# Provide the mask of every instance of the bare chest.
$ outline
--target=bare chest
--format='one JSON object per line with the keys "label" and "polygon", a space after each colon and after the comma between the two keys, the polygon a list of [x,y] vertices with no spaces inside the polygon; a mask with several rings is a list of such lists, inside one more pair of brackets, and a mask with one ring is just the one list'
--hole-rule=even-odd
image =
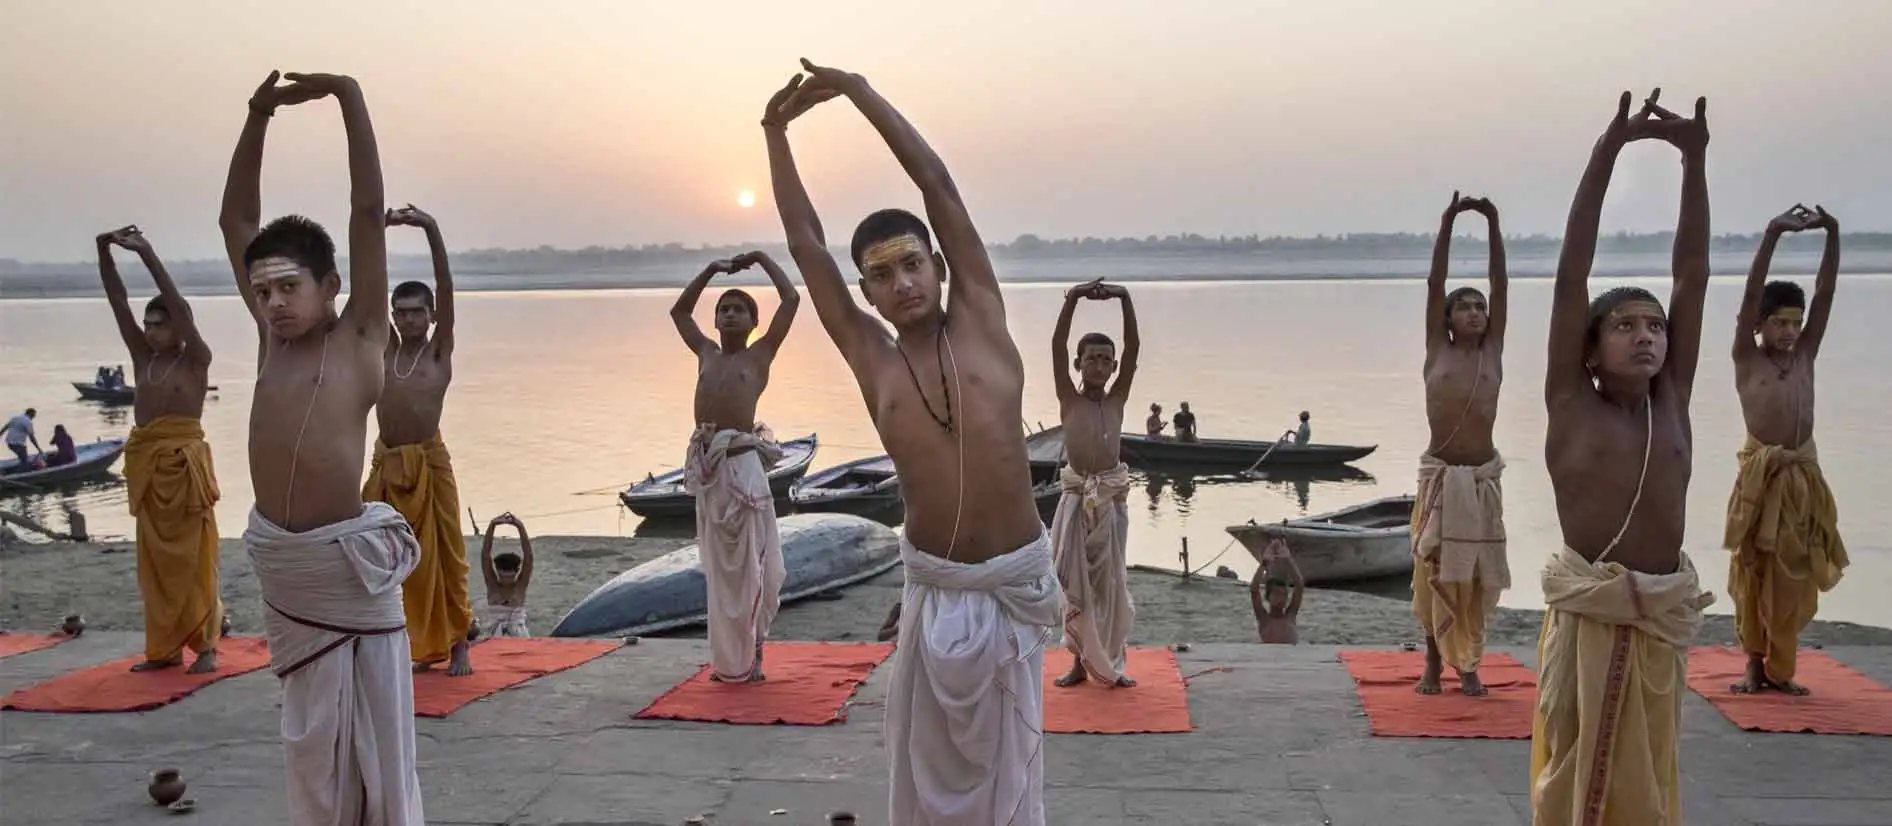
{"label": "bare chest", "polygon": [[161,354],[140,364],[134,364],[134,418],[136,424],[142,426],[165,416],[201,417],[208,386],[208,365],[180,354]]}
{"label": "bare chest", "polygon": [[1546,448],[1546,464],[1552,482],[1565,543],[1585,557],[1593,559],[1616,542],[1610,558],[1638,570],[1659,573],[1671,572],[1682,545],[1688,487],[1692,471],[1692,438],[1686,419],[1671,406],[1658,401],[1652,415],[1638,415],[1593,399],[1583,399],[1552,413]]}

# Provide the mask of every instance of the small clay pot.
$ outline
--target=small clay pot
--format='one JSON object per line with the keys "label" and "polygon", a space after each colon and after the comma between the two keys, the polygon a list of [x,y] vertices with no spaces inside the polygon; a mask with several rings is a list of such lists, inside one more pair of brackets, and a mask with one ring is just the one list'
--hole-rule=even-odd
{"label": "small clay pot", "polygon": [[857,820],[855,814],[848,812],[833,812],[828,815],[828,823],[832,826],[857,826]]}
{"label": "small clay pot", "polygon": [[82,634],[86,626],[82,616],[78,614],[75,614],[66,616],[60,630],[72,637],[76,637]]}
{"label": "small clay pot", "polygon": [[147,791],[158,806],[169,806],[182,798],[187,788],[178,769],[168,768],[155,772]]}

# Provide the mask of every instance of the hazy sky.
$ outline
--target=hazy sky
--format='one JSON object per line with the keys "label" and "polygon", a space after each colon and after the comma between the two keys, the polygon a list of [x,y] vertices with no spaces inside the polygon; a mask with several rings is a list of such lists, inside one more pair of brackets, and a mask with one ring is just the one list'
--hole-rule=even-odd
{"label": "hazy sky", "polygon": [[[1416,2],[1124,2],[1119,0],[906,2],[343,2],[310,4],[8,2],[0,13],[0,258],[83,260],[97,231],[136,221],[168,257],[220,256],[215,220],[224,174],[250,91],[272,69],[349,73],[362,81],[379,135],[390,204],[412,201],[439,217],[451,248],[779,239],[758,120],[767,97],[794,72],[798,56],[862,73],[919,127],[948,161],[985,235],[1303,234],[1430,228],[1453,188],[1491,195],[1504,212],[1506,231],[1559,233],[1576,178],[1620,91],[1661,86],[1672,109],[1709,96],[1715,231],[1753,231],[1794,200],[1821,201],[1850,229],[1892,230],[1892,113],[1884,94],[1892,3],[1668,2],[1527,3],[1463,0]],[[842,238],[869,209],[920,202],[876,135],[844,100],[823,105],[790,132],[831,238]],[[302,211],[339,229],[348,193],[343,133],[333,101],[281,111],[272,124],[264,183],[265,214]],[[1606,230],[1672,227],[1680,169],[1669,147],[1639,144],[1625,154],[1604,220]],[[418,233],[398,235],[397,251],[422,252]],[[759,193],[756,209],[735,205],[742,189]]]}

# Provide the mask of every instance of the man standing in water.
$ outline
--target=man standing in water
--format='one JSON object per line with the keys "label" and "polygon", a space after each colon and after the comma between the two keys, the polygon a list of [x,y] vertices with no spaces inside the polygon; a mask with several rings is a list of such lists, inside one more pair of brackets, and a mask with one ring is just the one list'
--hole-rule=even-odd
{"label": "man standing in water", "polygon": [[445,242],[434,218],[411,205],[387,212],[386,225],[422,228],[429,245],[437,293],[419,280],[398,284],[392,292],[392,325],[399,337],[389,340],[384,356],[383,390],[375,409],[379,430],[362,499],[389,503],[408,521],[421,547],[419,562],[402,587],[411,659],[417,671],[447,660],[449,676],[472,675],[468,637],[472,626],[466,541],[461,528],[457,484],[450,455],[439,430],[445,395],[451,381],[456,318],[454,290]]}
{"label": "man standing in water", "polygon": [[[1428,284],[1424,377],[1430,434],[1429,447],[1420,460],[1417,493],[1411,522],[1415,563],[1412,581],[1414,615],[1426,632],[1426,664],[1416,691],[1422,694],[1440,694],[1443,665],[1449,663],[1458,674],[1463,694],[1479,697],[1487,693],[1477,673],[1484,649],[1486,619],[1510,583],[1502,510],[1500,479],[1504,465],[1492,438],[1502,377],[1502,355],[1508,310],[1508,279],[1498,212],[1488,199],[1454,196],[1441,218]],[[1490,299],[1470,285],[1445,292],[1455,217],[1464,212],[1477,212],[1488,220]]]}
{"label": "man standing in water", "polygon": [[[195,327],[193,313],[153,249],[135,225],[97,236],[100,271],[104,290],[133,365],[136,387],[133,428],[123,458],[136,530],[139,584],[144,606],[146,660],[131,667],[135,672],[180,666],[186,647],[196,656],[187,673],[205,673],[217,669],[216,647],[223,618],[220,590],[219,533],[213,508],[220,497],[211,454],[201,423],[212,353]],[[142,330],[132,313],[125,285],[113,259],[113,245],[137,254],[153,277],[159,294],[145,305]]]}
{"label": "man standing in water", "polygon": [[[1136,685],[1125,672],[1127,639],[1136,614],[1126,579],[1128,467],[1120,460],[1121,426],[1138,361],[1140,338],[1133,303],[1125,287],[1103,284],[1100,279],[1068,289],[1053,335],[1054,382],[1060,405],[1067,462],[1062,472],[1063,493],[1052,526],[1053,554],[1061,587],[1066,596],[1064,627],[1066,647],[1074,655],[1071,670],[1054,683],[1067,688],[1091,677],[1122,688]],[[1125,348],[1119,365],[1114,344],[1106,334],[1093,332],[1080,337],[1076,361],[1071,360],[1068,342],[1075,308],[1080,299],[1121,301]],[[1069,371],[1078,370],[1082,384],[1073,386]]]}
{"label": "man standing in water", "polygon": [[[769,151],[775,196],[790,246],[823,325],[857,379],[870,416],[900,476],[907,518],[902,550],[906,580],[887,710],[886,737],[891,762],[890,825],[948,824],[1043,825],[1043,656],[1062,609],[1048,538],[1035,506],[1021,421],[1024,367],[1007,327],[1001,288],[976,227],[944,163],[907,120],[858,75],[804,62],[809,81],[798,75],[771,99],[762,121]],[[867,117],[920,190],[929,221],[895,208],[872,213],[856,227],[850,247],[863,295],[894,334],[857,306],[832,256],[794,162],[785,131],[789,122],[822,101],[844,95]],[[950,263],[950,312],[941,302]],[[928,222],[937,231],[944,255],[933,249]]]}
{"label": "man standing in water", "polygon": [[[261,349],[248,440],[252,482],[257,500],[243,538],[261,587],[273,670],[283,683],[282,720],[290,820],[296,826],[360,823],[419,826],[425,823],[416,766],[412,680],[400,587],[421,553],[408,523],[393,507],[360,497],[368,412],[380,397],[389,331],[383,182],[374,133],[360,85],[347,76],[290,74],[282,87],[274,71],[255,92],[231,163],[220,223],[241,294],[256,323]],[[341,287],[332,240],[317,223],[289,215],[261,227],[260,176],[266,128],[278,108],[330,97],[339,101],[347,137],[351,187],[349,218],[350,299],[339,315],[333,306]]]}
{"label": "man standing in water", "polygon": [[[1849,562],[1837,525],[1837,505],[1819,465],[1814,438],[1814,364],[1830,317],[1839,262],[1838,222],[1820,206],[1811,212],[1798,205],[1769,223],[1747,280],[1733,344],[1736,385],[1748,434],[1738,454],[1739,470],[1729,505],[1724,544],[1732,553],[1728,588],[1734,604],[1738,637],[1749,658],[1745,679],[1731,688],[1739,694],[1772,689],[1798,696],[1809,692],[1795,681],[1798,635],[1817,613],[1819,594],[1836,586]],[[1765,280],[1776,245],[1784,233],[1822,228],[1827,234],[1811,309],[1797,283]]]}
{"label": "man standing in water", "polygon": [[[1705,98],[1697,101],[1693,118],[1682,118],[1656,106],[1654,94],[1632,119],[1628,92],[1596,145],[1573,200],[1554,287],[1545,389],[1548,420],[1545,455],[1564,541],[1541,577],[1548,606],[1539,646],[1539,689],[1533,724],[1531,776],[1535,825],[1679,823],[1678,745],[1688,643],[1701,628],[1701,612],[1714,598],[1701,590],[1694,567],[1682,549],[1692,445],[1689,404],[1698,361],[1703,306],[1709,273],[1709,201],[1704,160],[1708,141]],[[1669,315],[1655,296],[1638,287],[1617,287],[1590,301],[1587,288],[1604,197],[1616,160],[1626,143],[1647,137],[1669,142],[1683,154],[1683,191],[1675,242]]]}
{"label": "man standing in water", "polygon": [[[767,386],[772,363],[787,335],[801,299],[785,273],[766,253],[752,252],[710,263],[685,289],[670,312],[679,334],[698,360],[698,374],[693,411],[696,424],[685,457],[685,485],[696,497],[697,540],[708,593],[708,635],[712,653],[711,679],[724,682],[757,682],[763,680],[763,645],[779,606],[779,592],[785,573],[768,470],[783,455],[770,430],[755,421],[760,396]],[[739,272],[759,263],[776,288],[781,301],[767,332],[752,345],[749,341],[758,323],[757,302],[741,289],[726,290],[716,301],[715,323],[719,340],[712,340],[698,327],[692,312],[712,277]]]}

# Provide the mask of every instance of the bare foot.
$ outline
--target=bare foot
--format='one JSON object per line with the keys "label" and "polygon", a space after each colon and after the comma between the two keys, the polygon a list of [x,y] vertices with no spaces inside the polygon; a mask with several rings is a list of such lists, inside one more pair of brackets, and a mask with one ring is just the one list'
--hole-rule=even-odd
{"label": "bare foot", "polygon": [[1424,662],[1424,668],[1419,682],[1415,689],[1420,695],[1438,695],[1442,692],[1441,679],[1443,664],[1433,639],[1427,638],[1427,651]]}
{"label": "bare foot", "polygon": [[1484,696],[1488,694],[1488,690],[1482,683],[1476,671],[1459,672],[1459,677],[1462,687],[1462,693],[1467,696]]}
{"label": "bare foot", "polygon": [[766,681],[766,675],[758,668],[749,678],[746,682],[753,683],[758,683]]}
{"label": "bare foot", "polygon": [[418,663],[414,663],[412,669],[414,673],[423,673],[431,671],[433,664],[432,662],[422,662]]}
{"label": "bare foot", "polygon": [[1088,680],[1088,676],[1081,661],[1075,657],[1071,670],[1066,674],[1056,679],[1053,685],[1063,688],[1067,688]]}
{"label": "bare foot", "polygon": [[132,665],[129,670],[134,673],[167,669],[182,665],[183,657],[181,651],[176,657],[164,660],[149,660]]}
{"label": "bare foot", "polygon": [[1113,686],[1125,688],[1137,686],[1136,681],[1127,675],[1119,677],[1115,682]]}
{"label": "bare foot", "polygon": [[1810,690],[1804,686],[1793,682],[1789,680],[1781,681],[1769,681],[1772,687],[1787,694],[1794,696],[1806,696],[1810,694]]}
{"label": "bare foot", "polygon": [[187,674],[201,674],[215,672],[218,667],[218,658],[215,649],[201,653],[186,671]]}
{"label": "bare foot", "polygon": [[1763,660],[1759,657],[1750,656],[1743,681],[1730,685],[1730,691],[1737,694],[1757,694],[1773,687],[1765,676]]}
{"label": "bare foot", "polygon": [[475,671],[470,662],[469,644],[463,640],[451,647],[448,674],[453,677],[471,676]]}

